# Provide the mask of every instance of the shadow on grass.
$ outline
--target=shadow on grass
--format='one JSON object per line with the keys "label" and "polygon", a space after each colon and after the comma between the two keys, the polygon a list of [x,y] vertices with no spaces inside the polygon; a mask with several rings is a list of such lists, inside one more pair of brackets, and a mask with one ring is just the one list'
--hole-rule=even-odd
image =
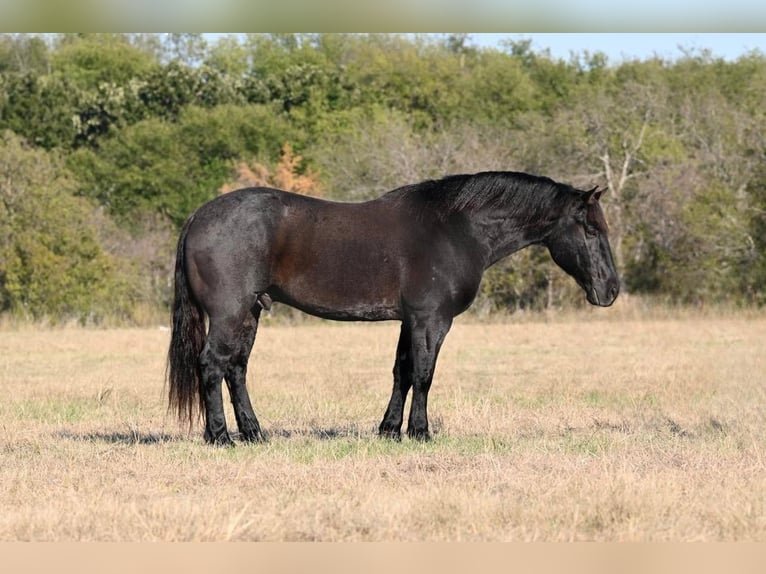
{"label": "shadow on grass", "polygon": [[[329,441],[340,439],[365,439],[380,438],[381,440],[399,442],[390,438],[380,437],[377,425],[365,428],[351,422],[351,424],[321,428],[316,427],[294,428],[275,427],[263,430],[267,440],[271,438],[282,438],[286,439],[303,437]],[[431,419],[430,429],[432,439],[437,437],[442,433],[443,423],[441,417],[436,416]],[[403,439],[407,439],[406,424],[401,433]]]}
{"label": "shadow on grass", "polygon": [[100,432],[78,433],[64,431],[55,434],[57,437],[75,441],[94,442],[98,442],[110,444],[117,444],[132,445],[139,444],[144,445],[159,444],[189,440],[182,436],[159,433],[144,433],[136,431],[120,432]]}
{"label": "shadow on grass", "polygon": [[276,428],[264,430],[264,434],[267,440],[278,438],[287,439],[304,437],[322,440],[334,440],[348,438],[359,439],[377,436],[377,429],[364,430],[352,425],[345,427],[315,428],[287,429],[289,428]]}
{"label": "shadow on grass", "polygon": [[[92,442],[119,445],[148,445],[178,442],[195,442],[195,438],[187,435],[176,435],[164,433],[151,433],[135,431],[95,432],[80,433],[67,431],[62,431],[55,434],[57,438],[75,441]],[[273,439],[292,439],[304,437],[324,441],[329,441],[349,438],[356,439],[370,438],[377,435],[377,429],[368,430],[366,431],[354,426],[346,427],[316,428],[279,428],[264,430],[266,442]],[[238,432],[231,432],[232,438],[237,442],[242,442]]]}

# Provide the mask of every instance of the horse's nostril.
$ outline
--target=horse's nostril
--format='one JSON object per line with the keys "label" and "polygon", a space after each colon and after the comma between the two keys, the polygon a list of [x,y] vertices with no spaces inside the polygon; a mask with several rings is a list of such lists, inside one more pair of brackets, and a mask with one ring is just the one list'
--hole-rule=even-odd
{"label": "horse's nostril", "polygon": [[614,300],[617,296],[618,292],[618,287],[613,285],[609,290],[609,295],[610,299]]}

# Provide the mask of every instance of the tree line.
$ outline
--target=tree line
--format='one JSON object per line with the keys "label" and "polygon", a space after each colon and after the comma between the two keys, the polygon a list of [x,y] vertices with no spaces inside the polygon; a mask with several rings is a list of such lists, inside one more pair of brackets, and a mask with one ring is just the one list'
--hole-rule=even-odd
{"label": "tree line", "polygon": [[[180,224],[201,203],[240,185],[267,184],[339,200],[362,201],[404,184],[454,173],[499,169],[533,172],[584,187],[609,187],[603,199],[624,291],[670,303],[760,305],[766,301],[766,58],[758,50],[727,62],[704,50],[690,50],[672,61],[660,57],[611,63],[604,54],[583,52],[564,60],[531,49],[530,41],[509,41],[500,48],[475,48],[466,34],[435,37],[345,34],[258,34],[229,36],[211,44],[198,34],[106,34],[10,35],[0,35],[0,313],[31,319],[140,322],[169,306],[173,246]],[[477,309],[487,311],[575,306],[581,297],[541,248],[522,251],[492,268],[485,277]]]}

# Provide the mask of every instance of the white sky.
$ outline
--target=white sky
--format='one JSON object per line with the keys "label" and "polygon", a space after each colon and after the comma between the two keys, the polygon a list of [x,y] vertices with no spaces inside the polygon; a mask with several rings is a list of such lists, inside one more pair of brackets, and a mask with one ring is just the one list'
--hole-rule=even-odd
{"label": "white sky", "polygon": [[666,58],[675,58],[683,55],[681,48],[698,50],[707,49],[711,50],[713,55],[729,60],[733,60],[750,51],[757,50],[766,55],[766,34],[760,33],[536,33],[522,34],[518,33],[506,34],[490,33],[486,34],[471,34],[471,43],[483,47],[499,47],[502,39],[532,39],[531,47],[535,51],[541,51],[548,48],[553,57],[568,60],[572,52],[580,53],[586,50],[592,53],[598,51],[605,53],[612,63],[634,58],[645,59],[656,55]]}

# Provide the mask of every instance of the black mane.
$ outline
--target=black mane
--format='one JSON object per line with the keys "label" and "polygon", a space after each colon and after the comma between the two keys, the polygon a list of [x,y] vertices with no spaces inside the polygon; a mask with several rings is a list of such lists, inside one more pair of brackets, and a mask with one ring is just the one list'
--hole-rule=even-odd
{"label": "black mane", "polygon": [[386,194],[399,201],[416,200],[418,210],[428,209],[443,219],[455,213],[479,210],[483,208],[504,208],[517,213],[535,211],[535,208],[557,200],[560,196],[579,192],[574,188],[566,184],[559,183],[547,177],[533,175],[521,172],[501,172],[490,171],[473,174],[450,175],[438,180],[428,180],[396,189]]}

